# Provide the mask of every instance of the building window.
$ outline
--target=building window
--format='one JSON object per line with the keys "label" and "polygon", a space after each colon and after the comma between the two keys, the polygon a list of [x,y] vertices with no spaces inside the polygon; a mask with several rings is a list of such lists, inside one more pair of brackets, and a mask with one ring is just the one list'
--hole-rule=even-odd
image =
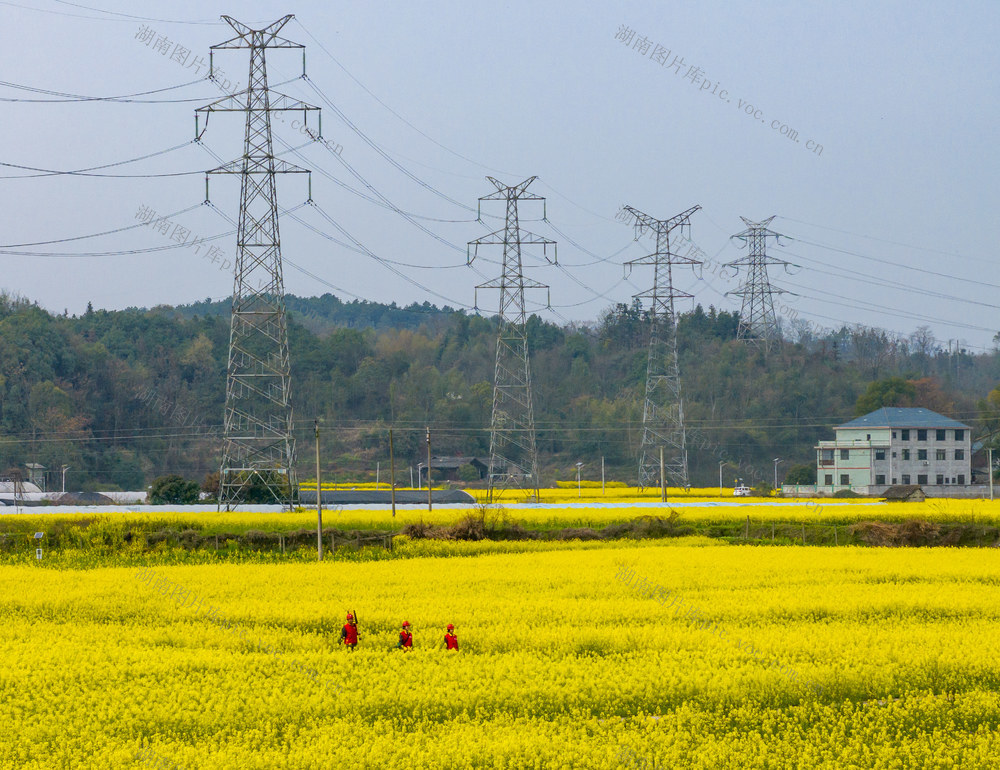
{"label": "building window", "polygon": [[918,474],[917,479],[917,483],[920,485],[926,485],[928,482],[928,478],[927,474]]}
{"label": "building window", "polygon": [[866,434],[866,439],[867,441],[871,441],[871,434]]}
{"label": "building window", "polygon": [[927,429],[917,429],[917,441],[927,441]]}
{"label": "building window", "polygon": [[942,475],[944,474],[938,474],[936,477],[936,484],[940,486],[940,485],[944,485],[946,481],[944,476]]}
{"label": "building window", "polygon": [[936,429],[936,441],[946,441],[946,429]]}
{"label": "building window", "polygon": [[833,475],[831,474],[825,474],[825,485],[832,486],[833,484]]}
{"label": "building window", "polygon": [[850,484],[850,479],[848,474],[840,474],[840,484],[846,486]]}
{"label": "building window", "polygon": [[964,460],[964,449],[956,449],[955,452],[955,460]]}
{"label": "building window", "polygon": [[875,449],[875,460],[885,460],[885,449]]}
{"label": "building window", "polygon": [[892,459],[897,457],[897,454],[894,450],[891,454]]}
{"label": "building window", "polygon": [[908,429],[904,429],[902,430],[901,431],[901,440],[906,441],[910,440],[910,430]]}
{"label": "building window", "polygon": [[901,483],[904,485],[909,485],[910,483],[910,475],[908,474],[902,474],[901,477]]}
{"label": "building window", "polygon": [[964,441],[964,429],[955,429],[955,441]]}
{"label": "building window", "polygon": [[960,486],[965,484],[965,478],[964,474],[959,474],[957,478],[957,482]]}
{"label": "building window", "polygon": [[946,451],[943,449],[936,449],[935,454],[936,460],[941,461],[946,460]]}
{"label": "building window", "polygon": [[925,449],[918,449],[918,460],[928,460],[928,451]]}
{"label": "building window", "polygon": [[903,449],[902,452],[902,460],[907,461],[911,459],[910,456],[911,453],[909,449]]}
{"label": "building window", "polygon": [[850,456],[850,450],[846,449],[841,449],[840,452],[840,459],[843,460],[848,460]]}
{"label": "building window", "polygon": [[886,478],[884,474],[876,474],[875,481],[876,485],[885,485],[885,478]]}
{"label": "building window", "polygon": [[892,480],[892,484],[895,485],[897,483],[897,479],[894,477]]}

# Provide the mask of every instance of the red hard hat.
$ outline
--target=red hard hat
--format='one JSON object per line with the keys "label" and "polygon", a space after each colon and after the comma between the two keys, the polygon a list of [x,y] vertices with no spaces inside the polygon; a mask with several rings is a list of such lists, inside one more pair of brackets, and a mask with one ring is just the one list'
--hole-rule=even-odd
{"label": "red hard hat", "polygon": [[352,620],[353,618],[353,614],[348,612],[346,620]]}
{"label": "red hard hat", "polygon": [[410,626],[409,622],[405,621],[402,624],[403,627],[408,627]]}
{"label": "red hard hat", "polygon": [[454,625],[449,623],[447,626],[447,630],[452,630],[454,629]]}

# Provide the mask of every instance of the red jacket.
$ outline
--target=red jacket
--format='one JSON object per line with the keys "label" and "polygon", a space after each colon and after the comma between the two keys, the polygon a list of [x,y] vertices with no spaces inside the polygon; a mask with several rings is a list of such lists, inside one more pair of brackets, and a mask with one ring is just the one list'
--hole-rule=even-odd
{"label": "red jacket", "polygon": [[446,649],[451,650],[458,650],[458,642],[457,635],[450,633],[446,633],[445,637]]}
{"label": "red jacket", "polygon": [[401,648],[412,648],[412,634],[406,630],[401,630],[399,637],[399,642],[397,646]]}
{"label": "red jacket", "polygon": [[358,630],[355,624],[348,623],[344,625],[342,629],[341,640],[348,645],[356,645],[358,640],[357,636]]}

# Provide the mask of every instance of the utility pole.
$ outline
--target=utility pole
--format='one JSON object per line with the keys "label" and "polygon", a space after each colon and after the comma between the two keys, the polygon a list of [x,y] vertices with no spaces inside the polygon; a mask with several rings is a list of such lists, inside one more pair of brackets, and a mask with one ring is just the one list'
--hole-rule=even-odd
{"label": "utility pole", "polygon": [[660,471],[661,501],[665,503],[667,502],[667,489],[664,458],[664,448],[661,444],[659,448]]}
{"label": "utility pole", "polygon": [[[469,243],[468,264],[473,264],[480,245],[503,245],[502,276],[477,286],[475,307],[478,307],[478,289],[500,289],[500,295],[491,427],[487,501],[492,502],[497,492],[510,487],[534,488],[536,501],[539,496],[538,461],[530,377],[529,354],[526,329],[527,318],[524,296],[525,289],[549,289],[546,285],[525,277],[522,262],[521,245],[542,245],[544,254],[547,246],[555,242],[521,229],[518,222],[518,202],[525,200],[545,202],[543,198],[525,190],[537,178],[533,176],[515,186],[507,186],[492,177],[487,177],[497,191],[480,198],[479,202],[500,200],[506,202],[505,227]],[[549,263],[556,264],[555,256]]]}
{"label": "utility pole", "polygon": [[[260,485],[275,502],[291,505],[297,494],[289,357],[275,177],[276,173],[310,173],[274,156],[272,146],[271,113],[277,111],[301,111],[305,116],[318,108],[268,89],[265,55],[267,48],[305,49],[302,45],[281,38],[277,34],[294,17],[290,14],[262,29],[253,29],[227,16],[221,17],[236,31],[236,37],[210,48],[210,75],[216,49],[250,49],[248,88],[196,110],[196,141],[200,139],[213,112],[243,112],[246,116],[243,156],[206,174],[240,174],[241,186],[226,389],[222,464],[220,468],[219,508],[229,508],[246,500],[250,488]],[[199,133],[199,118],[203,113],[206,123]]]}
{"label": "utility pole", "polygon": [[[623,207],[625,218],[634,221],[636,237],[648,233],[656,236],[656,250],[653,254],[625,263],[626,274],[636,265],[653,265],[654,281],[652,288],[638,294],[634,298],[649,302],[650,335],[638,477],[639,488],[649,487],[659,475],[664,491],[666,486],[665,472],[678,487],[686,488],[689,484],[688,467],[680,370],[678,361],[676,299],[693,298],[691,294],[675,289],[672,282],[672,266],[701,264],[699,260],[673,253],[670,247],[671,232],[679,227],[681,235],[685,226],[690,230],[690,216],[702,208],[697,205],[669,219],[657,220],[630,206]],[[669,457],[664,459],[658,474],[657,454],[663,454],[663,448],[669,449]]]}
{"label": "utility pole", "polygon": [[726,293],[742,297],[737,338],[757,346],[767,353],[772,345],[781,336],[774,308],[773,295],[787,292],[770,284],[767,269],[769,265],[779,265],[787,267],[788,262],[767,256],[766,251],[766,241],[768,237],[780,238],[780,234],[767,228],[775,216],[773,216],[761,222],[753,222],[741,216],[748,229],[731,237],[742,240],[749,250],[748,255],[726,264],[738,272],[740,268],[746,268],[746,276],[737,290]]}
{"label": "utility pole", "polygon": [[322,524],[322,495],[321,476],[320,453],[320,435],[318,425],[318,420],[314,420],[315,446],[316,476],[317,512],[317,540],[318,560],[323,561]]}
{"label": "utility pole", "polygon": [[428,513],[432,510],[432,490],[431,475],[432,471],[431,462],[431,440],[429,426],[426,429],[426,452],[427,482]]}
{"label": "utility pole", "polygon": [[993,468],[993,448],[988,448],[989,479],[990,493],[990,497],[991,501],[994,500],[994,491]]}
{"label": "utility pole", "polygon": [[389,434],[390,470],[390,484],[391,496],[392,516],[396,517],[396,504],[395,481],[394,447],[393,440],[393,432],[390,427]]}

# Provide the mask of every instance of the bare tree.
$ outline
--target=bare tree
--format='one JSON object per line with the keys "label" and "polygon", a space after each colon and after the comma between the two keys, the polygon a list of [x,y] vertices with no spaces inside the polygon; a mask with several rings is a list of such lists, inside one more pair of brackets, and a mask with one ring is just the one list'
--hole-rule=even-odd
{"label": "bare tree", "polygon": [[889,333],[882,329],[856,325],[850,329],[850,342],[853,356],[859,367],[874,379],[878,377],[881,370],[898,356],[899,344]]}

